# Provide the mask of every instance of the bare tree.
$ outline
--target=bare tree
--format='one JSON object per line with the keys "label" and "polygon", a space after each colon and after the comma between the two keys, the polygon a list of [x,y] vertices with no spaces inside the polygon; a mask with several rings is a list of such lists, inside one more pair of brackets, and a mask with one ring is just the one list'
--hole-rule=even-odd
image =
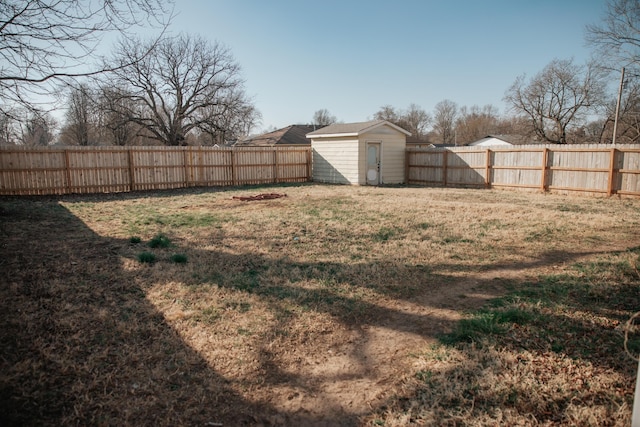
{"label": "bare tree", "polygon": [[91,90],[86,83],[82,83],[78,87],[71,87],[67,100],[66,122],[63,131],[65,142],[70,145],[75,145],[86,146],[90,144],[90,139],[94,136],[90,133],[97,127],[92,113],[93,105]]}
{"label": "bare tree", "polygon": [[[640,109],[638,103],[638,84],[636,80],[640,74],[640,6],[637,0],[608,0],[605,13],[601,23],[587,26],[586,40],[594,48],[597,55],[599,67],[610,71],[615,69],[626,68],[626,76],[625,89],[620,95],[621,106],[618,119],[616,141],[639,142],[640,130],[638,123],[638,116]],[[615,120],[615,102],[611,102],[607,107],[607,114],[604,119],[590,124],[589,129],[593,132],[596,128],[596,123],[600,124],[600,142],[607,142],[613,140],[613,124]]]}
{"label": "bare tree", "polygon": [[[621,98],[620,108],[618,114],[618,121],[616,131],[616,143],[636,143],[640,142],[640,83],[635,79],[631,79],[625,82]],[[613,141],[613,136],[616,106],[617,101],[613,98],[606,107],[606,117],[594,123],[589,123],[588,131],[594,132],[596,124],[600,125],[600,132],[598,142],[609,143]]]}
{"label": "bare tree", "polygon": [[18,124],[14,117],[16,117],[15,111],[12,111],[8,114],[0,110],[0,145],[15,145],[19,143]]}
{"label": "bare tree", "polygon": [[457,143],[463,145],[477,140],[493,133],[500,133],[502,128],[496,107],[492,105],[486,105],[481,108],[476,105],[469,108],[465,106],[461,107],[459,113],[455,128]]}
{"label": "bare tree", "polygon": [[145,135],[140,135],[141,126],[129,120],[130,111],[143,110],[141,106],[131,99],[132,95],[122,88],[115,86],[108,86],[100,89],[97,102],[100,127],[103,134],[103,140],[105,140],[110,144],[120,146],[135,145],[136,139]]}
{"label": "bare tree", "polygon": [[512,107],[515,112],[528,118],[531,126],[537,136],[548,142],[566,144],[568,130],[581,124],[589,112],[593,112],[602,106],[604,94],[604,84],[602,72],[591,63],[584,66],[575,65],[572,60],[560,60],[556,59],[547,65],[542,71],[529,81],[525,81],[525,76],[519,76],[506,93],[504,98]]}
{"label": "bare tree", "polygon": [[[221,116],[228,120],[229,116],[244,110],[250,103],[244,94],[243,83],[240,77],[240,68],[227,48],[218,43],[211,43],[200,37],[182,34],[174,38],[165,38],[155,45],[137,40],[122,41],[116,53],[116,64],[129,64],[114,71],[114,78],[110,85],[125,90],[117,95],[126,98],[127,102],[117,102],[117,112],[138,125],[154,138],[166,145],[182,145],[188,133],[195,129],[221,130]],[[139,61],[132,61],[146,51],[151,52]]]}
{"label": "bare tree", "polygon": [[130,28],[152,23],[164,28],[167,23],[162,21],[169,11],[171,2],[163,0],[4,0],[0,2],[0,78],[1,109],[8,112],[12,105],[18,104],[33,109],[37,107],[32,96],[50,93],[53,83],[70,78],[93,75],[105,72],[109,68],[98,65],[89,66],[97,57],[97,49],[104,34],[115,32],[125,34]]}
{"label": "bare tree", "polygon": [[456,103],[450,100],[444,100],[435,105],[434,122],[433,129],[440,137],[443,144],[450,144],[455,143],[455,124],[458,114],[458,108]]}
{"label": "bare tree", "polygon": [[326,109],[320,109],[315,112],[313,116],[313,120],[312,125],[316,125],[318,127],[323,127],[328,126],[337,122],[337,118],[333,115]]}
{"label": "bare tree", "polygon": [[260,113],[241,90],[230,93],[229,97],[219,104],[210,106],[206,108],[201,112],[204,119],[198,129],[205,134],[209,136],[208,144],[215,144],[224,145],[237,139],[250,134],[252,129],[259,123],[262,117]]}
{"label": "bare tree", "polygon": [[[619,113],[619,117],[617,129],[616,142],[623,143],[636,143],[640,142],[640,84],[636,81],[628,84],[625,90],[626,94],[622,101]],[[614,112],[613,104],[612,102],[609,111]]]}
{"label": "bare tree", "polygon": [[416,104],[411,103],[407,110],[403,112],[400,126],[412,133],[413,136],[420,138],[426,135],[427,128],[432,120],[431,116],[426,111]]}
{"label": "bare tree", "polygon": [[608,0],[606,12],[602,24],[598,25],[588,25],[586,38],[589,43],[596,48],[602,59],[599,63],[608,65],[610,69],[625,66],[633,66],[637,71],[640,66],[640,6],[637,0]]}
{"label": "bare tree", "polygon": [[46,114],[39,114],[34,112],[30,112],[26,120],[21,123],[21,127],[20,144],[27,146],[45,146],[50,145],[53,141],[53,133],[55,126],[55,121]]}
{"label": "bare tree", "polygon": [[374,119],[379,120],[385,120],[395,124],[410,132],[414,136],[420,138],[426,135],[426,130],[432,120],[430,115],[418,105],[412,102],[406,110],[397,110],[390,105],[382,106],[379,111],[374,114]]}
{"label": "bare tree", "polygon": [[374,114],[374,120],[385,120],[395,124],[399,123],[402,113],[396,110],[393,106],[389,105],[385,105],[380,108],[380,110]]}
{"label": "bare tree", "polygon": [[496,133],[508,135],[518,135],[527,138],[532,141],[536,141],[538,138],[530,125],[530,120],[521,115],[509,115],[501,118]]}

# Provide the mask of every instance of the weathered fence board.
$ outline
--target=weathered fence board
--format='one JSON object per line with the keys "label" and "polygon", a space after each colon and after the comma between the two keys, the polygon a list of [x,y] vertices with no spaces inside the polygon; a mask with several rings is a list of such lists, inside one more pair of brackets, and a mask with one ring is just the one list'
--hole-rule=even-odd
{"label": "weathered fence board", "polygon": [[572,146],[542,145],[503,148],[493,147],[484,148],[466,147],[443,149],[407,149],[406,172],[406,182],[411,185],[434,185],[438,186],[499,187],[562,192],[578,192],[595,194],[640,196],[640,145],[626,145],[606,146],[602,145]]}
{"label": "weathered fence board", "polygon": [[105,193],[179,188],[197,186],[222,186],[292,182],[303,182],[311,180],[310,147],[264,147],[230,148],[196,147],[64,147],[30,148],[6,146],[0,148],[0,195],[36,195],[82,193]]}

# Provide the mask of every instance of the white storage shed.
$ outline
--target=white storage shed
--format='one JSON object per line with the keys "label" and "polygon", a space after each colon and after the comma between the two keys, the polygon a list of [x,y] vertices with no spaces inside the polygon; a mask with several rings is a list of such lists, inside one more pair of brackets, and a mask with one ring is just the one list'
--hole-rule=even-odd
{"label": "white storage shed", "polygon": [[365,122],[332,124],[307,134],[307,138],[311,139],[312,157],[312,176],[314,181],[328,183],[362,185],[404,184],[405,175],[406,137],[412,134],[396,125],[383,120]]}

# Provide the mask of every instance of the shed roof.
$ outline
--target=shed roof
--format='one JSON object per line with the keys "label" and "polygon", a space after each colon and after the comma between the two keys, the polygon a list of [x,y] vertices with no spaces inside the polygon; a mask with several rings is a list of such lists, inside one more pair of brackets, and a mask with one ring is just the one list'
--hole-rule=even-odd
{"label": "shed roof", "polygon": [[375,120],[373,121],[350,123],[338,123],[330,125],[309,133],[305,136],[308,138],[335,137],[346,136],[358,136],[382,126],[388,126],[399,132],[403,133],[409,137],[411,133],[400,127],[390,122],[383,120]]}

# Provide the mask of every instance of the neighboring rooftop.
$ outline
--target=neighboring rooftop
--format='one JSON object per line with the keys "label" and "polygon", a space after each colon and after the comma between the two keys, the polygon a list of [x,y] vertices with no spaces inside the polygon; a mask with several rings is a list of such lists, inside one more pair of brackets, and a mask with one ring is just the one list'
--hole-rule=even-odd
{"label": "neighboring rooftop", "polygon": [[248,138],[236,144],[237,145],[271,146],[276,145],[309,145],[310,141],[305,137],[308,133],[313,131],[318,128],[313,125],[292,125],[270,132]]}
{"label": "neighboring rooftop", "polygon": [[487,141],[491,139],[497,139],[505,142],[512,145],[526,145],[535,144],[539,142],[530,137],[514,134],[497,134],[495,135],[488,135],[484,137],[479,140],[469,144],[470,145],[474,145],[484,141]]}

